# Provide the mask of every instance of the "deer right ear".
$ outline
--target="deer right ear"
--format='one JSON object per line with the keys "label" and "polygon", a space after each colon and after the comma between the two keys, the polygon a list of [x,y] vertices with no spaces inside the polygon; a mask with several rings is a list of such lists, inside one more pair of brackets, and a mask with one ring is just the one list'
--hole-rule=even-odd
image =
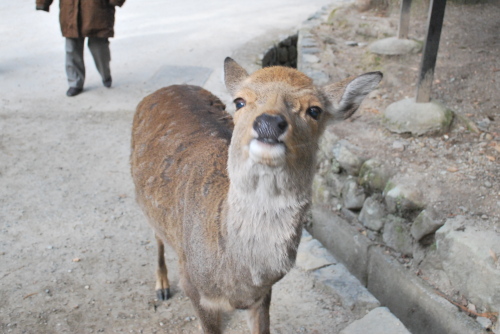
{"label": "deer right ear", "polygon": [[332,104],[334,109],[333,112],[334,119],[347,119],[356,111],[367,94],[374,90],[382,79],[383,75],[381,72],[369,72],[356,77],[351,77],[343,80],[343,81],[329,85],[323,88],[326,95]]}
{"label": "deer right ear", "polygon": [[226,87],[229,93],[234,97],[242,81],[248,77],[249,75],[245,69],[244,69],[230,57],[227,57],[224,62],[224,78]]}

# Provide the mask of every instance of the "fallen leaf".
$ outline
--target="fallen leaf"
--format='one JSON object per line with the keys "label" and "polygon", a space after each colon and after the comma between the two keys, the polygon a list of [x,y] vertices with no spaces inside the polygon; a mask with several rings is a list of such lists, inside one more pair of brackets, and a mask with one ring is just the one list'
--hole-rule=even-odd
{"label": "fallen leaf", "polygon": [[486,155],[486,158],[491,161],[495,161],[496,159],[496,158],[492,156]]}
{"label": "fallen leaf", "polygon": [[496,263],[498,262],[498,258],[495,252],[491,249],[489,250],[490,256],[494,259],[492,260]]}
{"label": "fallen leaf", "polygon": [[447,171],[454,173],[458,171],[458,168],[454,167],[449,167],[448,166]]}

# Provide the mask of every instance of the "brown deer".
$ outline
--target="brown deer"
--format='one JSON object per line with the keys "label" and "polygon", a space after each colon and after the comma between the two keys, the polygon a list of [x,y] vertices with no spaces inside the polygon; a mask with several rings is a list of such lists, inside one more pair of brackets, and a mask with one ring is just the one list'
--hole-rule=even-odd
{"label": "brown deer", "polygon": [[236,110],[233,117],[225,111],[225,105],[208,91],[196,86],[179,85],[163,88],[144,98],[137,108],[133,123],[131,164],[137,199],[155,233],[158,245],[158,263],[156,287],[158,299],[169,299],[170,292],[164,255],[164,243],[169,242],[179,257],[180,285],[191,300],[201,324],[203,334],[220,333],[220,312],[236,309],[248,310],[248,322],[252,333],[270,333],[269,314],[272,285],[282,278],[294,265],[297,249],[311,199],[311,184],[316,167],[315,158],[320,136],[330,121],[347,118],[355,112],[366,95],[376,87],[383,75],[379,72],[368,73],[320,88],[313,85],[312,79],[295,69],[277,66],[261,69],[250,75],[231,58],[226,58],[224,66],[226,87],[233,97]]}

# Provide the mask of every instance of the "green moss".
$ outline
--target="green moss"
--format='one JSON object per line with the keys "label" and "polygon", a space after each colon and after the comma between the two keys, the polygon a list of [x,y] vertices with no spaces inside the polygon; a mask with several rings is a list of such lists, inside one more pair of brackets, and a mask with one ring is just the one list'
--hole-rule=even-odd
{"label": "green moss", "polygon": [[332,24],[335,19],[336,12],[340,9],[338,8],[336,8],[332,10],[329,15],[326,22]]}
{"label": "green moss", "polygon": [[383,193],[386,194],[391,190],[396,187],[396,184],[390,181],[389,180],[386,184],[385,189],[384,187]]}
{"label": "green moss", "polygon": [[446,109],[444,113],[445,118],[442,123],[442,128],[444,129],[448,129],[450,126],[453,120],[454,116],[454,112],[450,109]]}
{"label": "green moss", "polygon": [[366,51],[363,56],[361,60],[361,62],[365,68],[373,70],[382,70],[382,58],[380,55],[374,54],[368,51]]}

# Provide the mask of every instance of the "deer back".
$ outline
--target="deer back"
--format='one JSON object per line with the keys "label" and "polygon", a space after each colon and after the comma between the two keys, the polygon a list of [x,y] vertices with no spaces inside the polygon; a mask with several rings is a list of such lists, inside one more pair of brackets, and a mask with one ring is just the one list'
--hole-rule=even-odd
{"label": "deer back", "polygon": [[136,185],[136,197],[157,235],[168,241],[181,257],[187,243],[186,230],[193,225],[188,223],[193,220],[203,221],[203,231],[199,231],[216,245],[219,233],[218,228],[220,216],[229,186],[227,174],[227,163],[228,149],[233,128],[231,116],[226,113],[224,104],[216,97],[200,87],[184,85],[177,85],[163,88],[143,99],[137,108],[133,123],[131,164],[133,178]]}

